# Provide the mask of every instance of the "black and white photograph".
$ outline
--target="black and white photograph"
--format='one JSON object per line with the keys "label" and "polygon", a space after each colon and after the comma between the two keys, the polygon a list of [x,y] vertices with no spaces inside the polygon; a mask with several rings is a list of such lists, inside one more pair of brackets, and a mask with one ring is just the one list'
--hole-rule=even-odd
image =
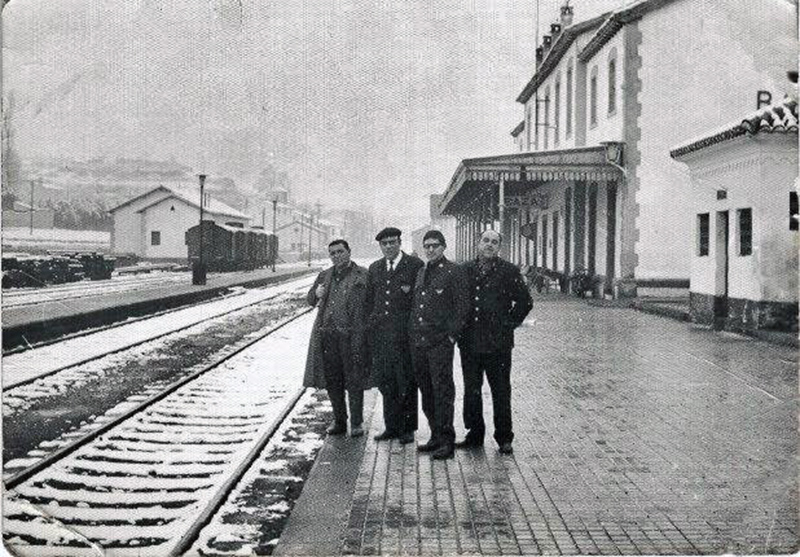
{"label": "black and white photograph", "polygon": [[3,0],[0,14],[2,334],[2,554],[17,557],[171,557],[399,555],[791,555],[800,552],[798,321],[800,228],[798,145],[798,0]]}

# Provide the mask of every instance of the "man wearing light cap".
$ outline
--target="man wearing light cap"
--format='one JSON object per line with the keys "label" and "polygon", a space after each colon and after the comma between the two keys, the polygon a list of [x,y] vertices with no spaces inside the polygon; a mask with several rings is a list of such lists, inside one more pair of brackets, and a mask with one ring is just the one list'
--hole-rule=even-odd
{"label": "man wearing light cap", "polygon": [[378,386],[383,398],[384,431],[374,437],[379,441],[397,438],[401,444],[414,442],[414,432],[417,428],[417,386],[414,378],[408,334],[408,328],[415,278],[423,263],[420,259],[404,253],[401,249],[401,230],[389,226],[380,231],[375,238],[379,243],[383,257],[372,263],[368,271],[366,303],[366,311],[372,366],[372,383]]}
{"label": "man wearing light cap", "polygon": [[410,326],[410,336],[415,374],[422,397],[422,408],[431,428],[431,438],[427,443],[417,446],[420,452],[431,452],[434,459],[448,459],[454,456],[455,431],[453,426],[455,391],[453,376],[453,364],[454,346],[459,338],[469,310],[468,294],[463,273],[459,266],[443,257],[446,246],[444,235],[439,230],[430,230],[423,236],[423,248],[428,262],[419,271],[416,278]]}

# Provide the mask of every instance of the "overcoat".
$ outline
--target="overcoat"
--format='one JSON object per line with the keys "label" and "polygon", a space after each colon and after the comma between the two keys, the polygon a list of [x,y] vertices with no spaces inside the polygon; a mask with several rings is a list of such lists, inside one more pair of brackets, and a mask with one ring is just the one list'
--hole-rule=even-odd
{"label": "overcoat", "polygon": [[511,350],[514,345],[514,329],[520,326],[532,308],[532,299],[519,270],[515,265],[498,257],[489,273],[482,275],[477,260],[468,261],[462,265],[471,299],[471,306],[464,330],[458,345],[475,353],[487,353],[502,350]]}
{"label": "overcoat", "polygon": [[424,264],[419,258],[404,253],[395,270],[390,273],[386,268],[386,259],[382,258],[372,263],[369,268],[366,303],[368,347],[371,359],[372,383],[380,385],[381,379],[392,371],[398,362],[412,377],[411,359],[408,335],[408,325],[414,293],[413,291],[417,273]]}
{"label": "overcoat", "polygon": [[[367,269],[351,262],[352,267],[338,287],[345,290],[347,321],[350,326],[351,365],[346,366],[345,386],[348,390],[360,388],[365,389],[369,388],[369,371],[366,362],[364,331],[365,327],[364,310],[366,291]],[[325,388],[324,368],[322,344],[322,320],[330,291],[334,268],[332,267],[320,273],[309,291],[307,298],[308,304],[317,307],[317,313],[311,334],[303,382],[304,387]],[[325,286],[325,295],[321,298],[316,297],[316,287],[321,284]]]}

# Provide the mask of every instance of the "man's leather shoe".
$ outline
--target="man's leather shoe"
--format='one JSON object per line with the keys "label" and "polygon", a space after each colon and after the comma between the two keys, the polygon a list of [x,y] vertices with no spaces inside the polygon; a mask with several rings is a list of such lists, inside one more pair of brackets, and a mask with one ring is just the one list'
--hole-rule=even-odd
{"label": "man's leather shoe", "polygon": [[334,422],[326,428],[326,433],[330,435],[339,435],[344,434],[348,431],[346,425],[338,424]]}
{"label": "man's leather shoe", "polygon": [[466,448],[483,447],[483,439],[475,438],[471,438],[468,436],[461,441],[455,443],[455,448]]}
{"label": "man's leather shoe", "polygon": [[407,444],[414,442],[414,433],[412,432],[407,432],[402,434],[401,434],[398,439],[399,443],[404,445]]}
{"label": "man's leather shoe", "polygon": [[432,458],[438,460],[450,459],[454,457],[454,449],[453,445],[442,445],[432,453]]}
{"label": "man's leather shoe", "polygon": [[386,430],[381,433],[374,436],[374,440],[379,441],[388,440],[392,439],[397,438],[397,434],[393,432]]}
{"label": "man's leather shoe", "polygon": [[433,452],[439,448],[439,445],[433,438],[426,443],[417,446],[417,450],[420,452]]}
{"label": "man's leather shoe", "polygon": [[511,443],[507,442],[508,443],[504,443],[500,444],[499,448],[499,452],[502,454],[513,454],[513,447]]}
{"label": "man's leather shoe", "polygon": [[351,437],[353,438],[362,436],[364,434],[364,430],[362,426],[358,425],[359,426],[355,426],[351,427],[350,436]]}

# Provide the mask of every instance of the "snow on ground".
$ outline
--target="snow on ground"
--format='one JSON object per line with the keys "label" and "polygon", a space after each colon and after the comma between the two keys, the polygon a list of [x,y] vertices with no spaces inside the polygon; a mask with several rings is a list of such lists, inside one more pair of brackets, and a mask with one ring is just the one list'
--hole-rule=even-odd
{"label": "snow on ground", "polygon": [[51,229],[33,229],[33,234],[30,233],[30,229],[26,227],[2,227],[2,234],[3,243],[10,241],[19,241],[23,240],[44,241],[80,242],[95,243],[106,243],[110,244],[110,232],[89,230]]}
{"label": "snow on ground", "polygon": [[[16,489],[24,497],[56,497],[55,490],[35,486],[36,482],[47,478],[87,486],[60,493],[63,502],[39,506],[38,511],[68,524],[76,519],[93,521],[85,524],[78,522],[65,527],[81,536],[85,536],[102,544],[129,548],[114,550],[121,555],[162,555],[212,498],[220,484],[236,467],[255,441],[268,429],[302,381],[307,344],[314,317],[312,313],[301,317],[150,408],[146,413],[140,414]],[[119,439],[132,437],[145,453],[152,448],[148,441],[159,442],[170,439],[154,456],[154,462],[146,467],[134,465],[126,475],[78,475],[73,468],[83,466]],[[191,505],[174,510],[160,505],[126,508],[115,505],[115,501],[129,502],[140,488],[166,489],[175,487],[182,482],[192,484]],[[11,518],[6,514],[4,527],[7,545],[11,539],[24,546],[22,535],[30,535],[31,524],[22,517]],[[219,447],[233,450],[213,474],[202,480],[190,479],[209,472],[209,466],[196,458],[200,453],[219,454]],[[158,415],[185,415],[187,423],[170,426],[158,421]],[[45,537],[53,545],[51,533],[34,529],[34,534]],[[155,516],[173,520],[146,525]],[[286,512],[286,505],[275,505],[274,513]],[[220,428],[229,420],[236,420],[236,427]],[[239,421],[251,422],[253,426],[239,427]],[[177,472],[185,479],[169,478]],[[313,446],[312,440],[308,439],[304,446]],[[165,537],[173,542],[158,543]],[[107,469],[115,468],[110,459]],[[210,404],[197,403],[206,398]],[[103,506],[95,506],[99,499]]]}
{"label": "snow on ground", "polygon": [[[4,357],[2,361],[2,374],[4,390],[31,379],[68,366],[73,366],[115,350],[119,350],[136,345],[177,329],[197,324],[211,317],[241,308],[260,301],[272,298],[282,293],[308,289],[313,282],[313,277],[305,277],[285,283],[264,288],[249,290],[245,294],[186,308],[160,316],[105,330]],[[104,357],[102,368],[110,363]],[[143,350],[158,348],[144,346]]]}

